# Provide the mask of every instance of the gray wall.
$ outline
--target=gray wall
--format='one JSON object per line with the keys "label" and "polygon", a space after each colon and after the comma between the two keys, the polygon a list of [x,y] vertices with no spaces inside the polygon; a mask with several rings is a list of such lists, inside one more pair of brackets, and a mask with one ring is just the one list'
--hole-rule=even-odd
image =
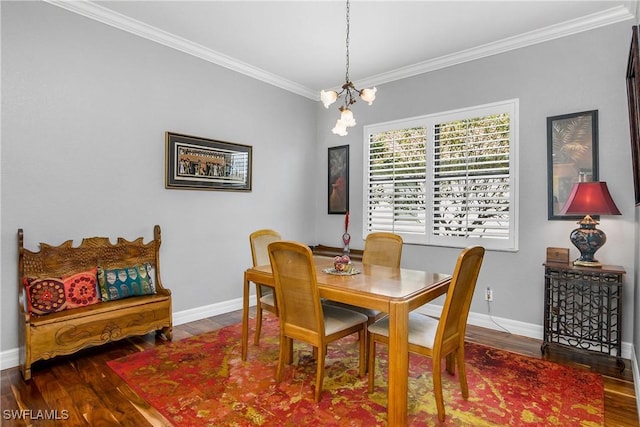
{"label": "gray wall", "polygon": [[[312,242],[313,194],[308,191],[309,171],[315,169],[315,102],[42,2],[2,2],[2,148],[1,228],[2,350],[17,348],[17,228],[25,229],[25,246],[36,251],[39,241],[55,244],[92,235],[151,239],[154,223],[162,226],[161,262],[163,283],[173,291],[175,312],[241,297],[243,270],[251,263],[248,236],[252,230],[269,226],[280,230],[284,236]],[[172,190],[164,190],[165,130],[253,146],[253,191],[249,193]]]}
{"label": "gray wall", "polygon": [[[25,228],[27,248],[35,249],[39,241],[54,243],[95,235],[150,238],[152,224],[162,224],[164,241],[161,253],[163,282],[174,291],[174,310],[178,312],[240,298],[242,270],[250,263],[247,235],[262,226],[279,229],[286,238],[339,246],[344,217],[326,214],[326,147],[350,144],[352,247],[362,248],[362,125],[515,98],[520,98],[520,206],[520,251],[487,253],[472,311],[487,313],[479,291],[487,285],[494,287],[493,315],[538,326],[542,322],[543,264],[546,246],[569,247],[568,233],[576,226],[572,221],[547,221],[546,116],[593,109],[599,109],[601,180],[606,180],[623,215],[602,220],[609,242],[598,254],[600,261],[624,266],[628,273],[625,294],[624,341],[631,342],[639,297],[633,292],[637,263],[637,210],[633,205],[628,123],[624,78],[631,24],[618,24],[379,86],[377,103],[370,107],[360,102],[353,109],[359,124],[343,139],[330,133],[338,113],[335,107],[325,111],[322,105],[44,3],[2,2],[2,29],[1,266],[2,352],[17,347],[16,228]],[[240,193],[164,190],[164,131],[171,131],[254,145],[253,192]],[[406,246],[402,265],[450,272],[459,249]]]}
{"label": "gray wall", "polygon": [[[519,98],[520,118],[519,147],[519,233],[520,250],[516,253],[491,251],[486,255],[471,310],[478,313],[487,313],[487,306],[482,296],[483,289],[489,284],[495,291],[491,311],[494,316],[537,325],[542,325],[543,307],[543,266],[546,247],[570,247],[572,259],[580,254],[569,240],[570,231],[578,226],[572,221],[547,221],[546,117],[594,109],[599,110],[599,165],[600,179],[607,182],[613,197],[623,216],[603,217],[600,227],[607,233],[608,243],[596,254],[600,262],[624,266],[628,274],[624,292],[624,341],[632,342],[634,319],[634,251],[637,234],[634,224],[634,208],[625,77],[632,22],[613,25],[383,85],[378,88],[376,101],[371,107],[360,101],[352,108],[358,124],[343,138],[332,135],[331,130],[339,113],[336,108],[318,108],[318,158],[325,159],[327,147],[350,144],[350,195],[352,248],[362,248],[363,129],[364,125],[515,98]],[[405,245],[402,266],[450,272],[460,249]],[[317,218],[317,234],[325,244],[339,244],[343,218],[325,215]],[[317,170],[318,212],[325,210],[327,186],[324,170]]]}

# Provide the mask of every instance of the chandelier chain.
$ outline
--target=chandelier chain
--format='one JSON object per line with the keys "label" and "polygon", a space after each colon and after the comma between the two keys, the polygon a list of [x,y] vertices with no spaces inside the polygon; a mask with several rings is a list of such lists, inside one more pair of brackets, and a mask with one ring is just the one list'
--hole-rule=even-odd
{"label": "chandelier chain", "polygon": [[349,52],[350,30],[350,4],[349,0],[347,0],[346,5],[346,42],[345,40],[346,47],[346,82],[348,83],[350,82],[349,77]]}

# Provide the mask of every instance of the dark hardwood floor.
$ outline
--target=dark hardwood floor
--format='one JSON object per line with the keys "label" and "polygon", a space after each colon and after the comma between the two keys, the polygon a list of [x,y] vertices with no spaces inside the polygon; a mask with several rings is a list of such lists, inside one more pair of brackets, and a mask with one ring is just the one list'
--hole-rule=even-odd
{"label": "dark hardwood floor", "polygon": [[[1,371],[1,410],[0,426],[130,426],[134,427],[170,425],[153,408],[138,398],[120,378],[106,366],[106,362],[132,353],[166,344],[152,333],[143,337],[134,338],[83,351],[75,355],[36,363],[33,368],[33,379],[27,383],[23,381],[18,367]],[[555,362],[601,373],[604,379],[605,391],[605,426],[639,426],[631,364],[626,360],[626,368],[621,374],[616,366],[603,358],[552,350],[541,356],[540,341],[493,330],[470,326],[467,330],[467,340],[538,358],[543,358]],[[229,313],[174,327],[174,341],[241,322],[241,311]],[[14,419],[12,414],[22,410],[30,410],[31,421]],[[34,419],[44,414],[43,410],[49,415],[58,415],[59,421],[45,421]]]}

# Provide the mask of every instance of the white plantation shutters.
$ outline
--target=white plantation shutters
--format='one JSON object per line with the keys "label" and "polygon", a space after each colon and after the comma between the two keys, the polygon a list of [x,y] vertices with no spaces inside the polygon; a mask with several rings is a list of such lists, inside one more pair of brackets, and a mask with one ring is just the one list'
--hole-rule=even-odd
{"label": "white plantation shutters", "polygon": [[433,236],[445,236],[453,238],[509,239],[510,226],[510,116],[507,112],[459,120],[443,121],[434,125],[432,167],[432,196],[431,212],[432,222],[430,231]]}
{"label": "white plantation shutters", "polygon": [[402,234],[424,234],[425,214],[426,144],[426,133],[424,127],[414,127],[376,133],[370,136],[369,147],[369,169],[367,210],[368,214],[367,223],[368,231],[387,231]]}
{"label": "white plantation shutters", "polygon": [[423,244],[458,247],[480,244],[488,249],[517,250],[516,182],[517,100],[365,127],[366,148],[365,165],[365,234],[376,231],[389,231],[402,235],[405,242]]}

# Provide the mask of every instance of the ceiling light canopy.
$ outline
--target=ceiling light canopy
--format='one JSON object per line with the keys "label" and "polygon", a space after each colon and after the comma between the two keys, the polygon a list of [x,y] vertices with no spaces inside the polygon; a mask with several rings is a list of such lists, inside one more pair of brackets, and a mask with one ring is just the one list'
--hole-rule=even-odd
{"label": "ceiling light canopy", "polygon": [[367,88],[360,90],[356,88],[349,78],[349,57],[350,13],[350,2],[347,0],[346,5],[346,69],[345,82],[342,86],[340,92],[322,90],[320,96],[326,109],[344,95],[344,104],[339,108],[341,115],[332,131],[335,134],[343,136],[348,135],[347,128],[355,126],[356,122],[352,112],[349,107],[356,102],[356,94],[371,106],[376,97],[377,87]]}

